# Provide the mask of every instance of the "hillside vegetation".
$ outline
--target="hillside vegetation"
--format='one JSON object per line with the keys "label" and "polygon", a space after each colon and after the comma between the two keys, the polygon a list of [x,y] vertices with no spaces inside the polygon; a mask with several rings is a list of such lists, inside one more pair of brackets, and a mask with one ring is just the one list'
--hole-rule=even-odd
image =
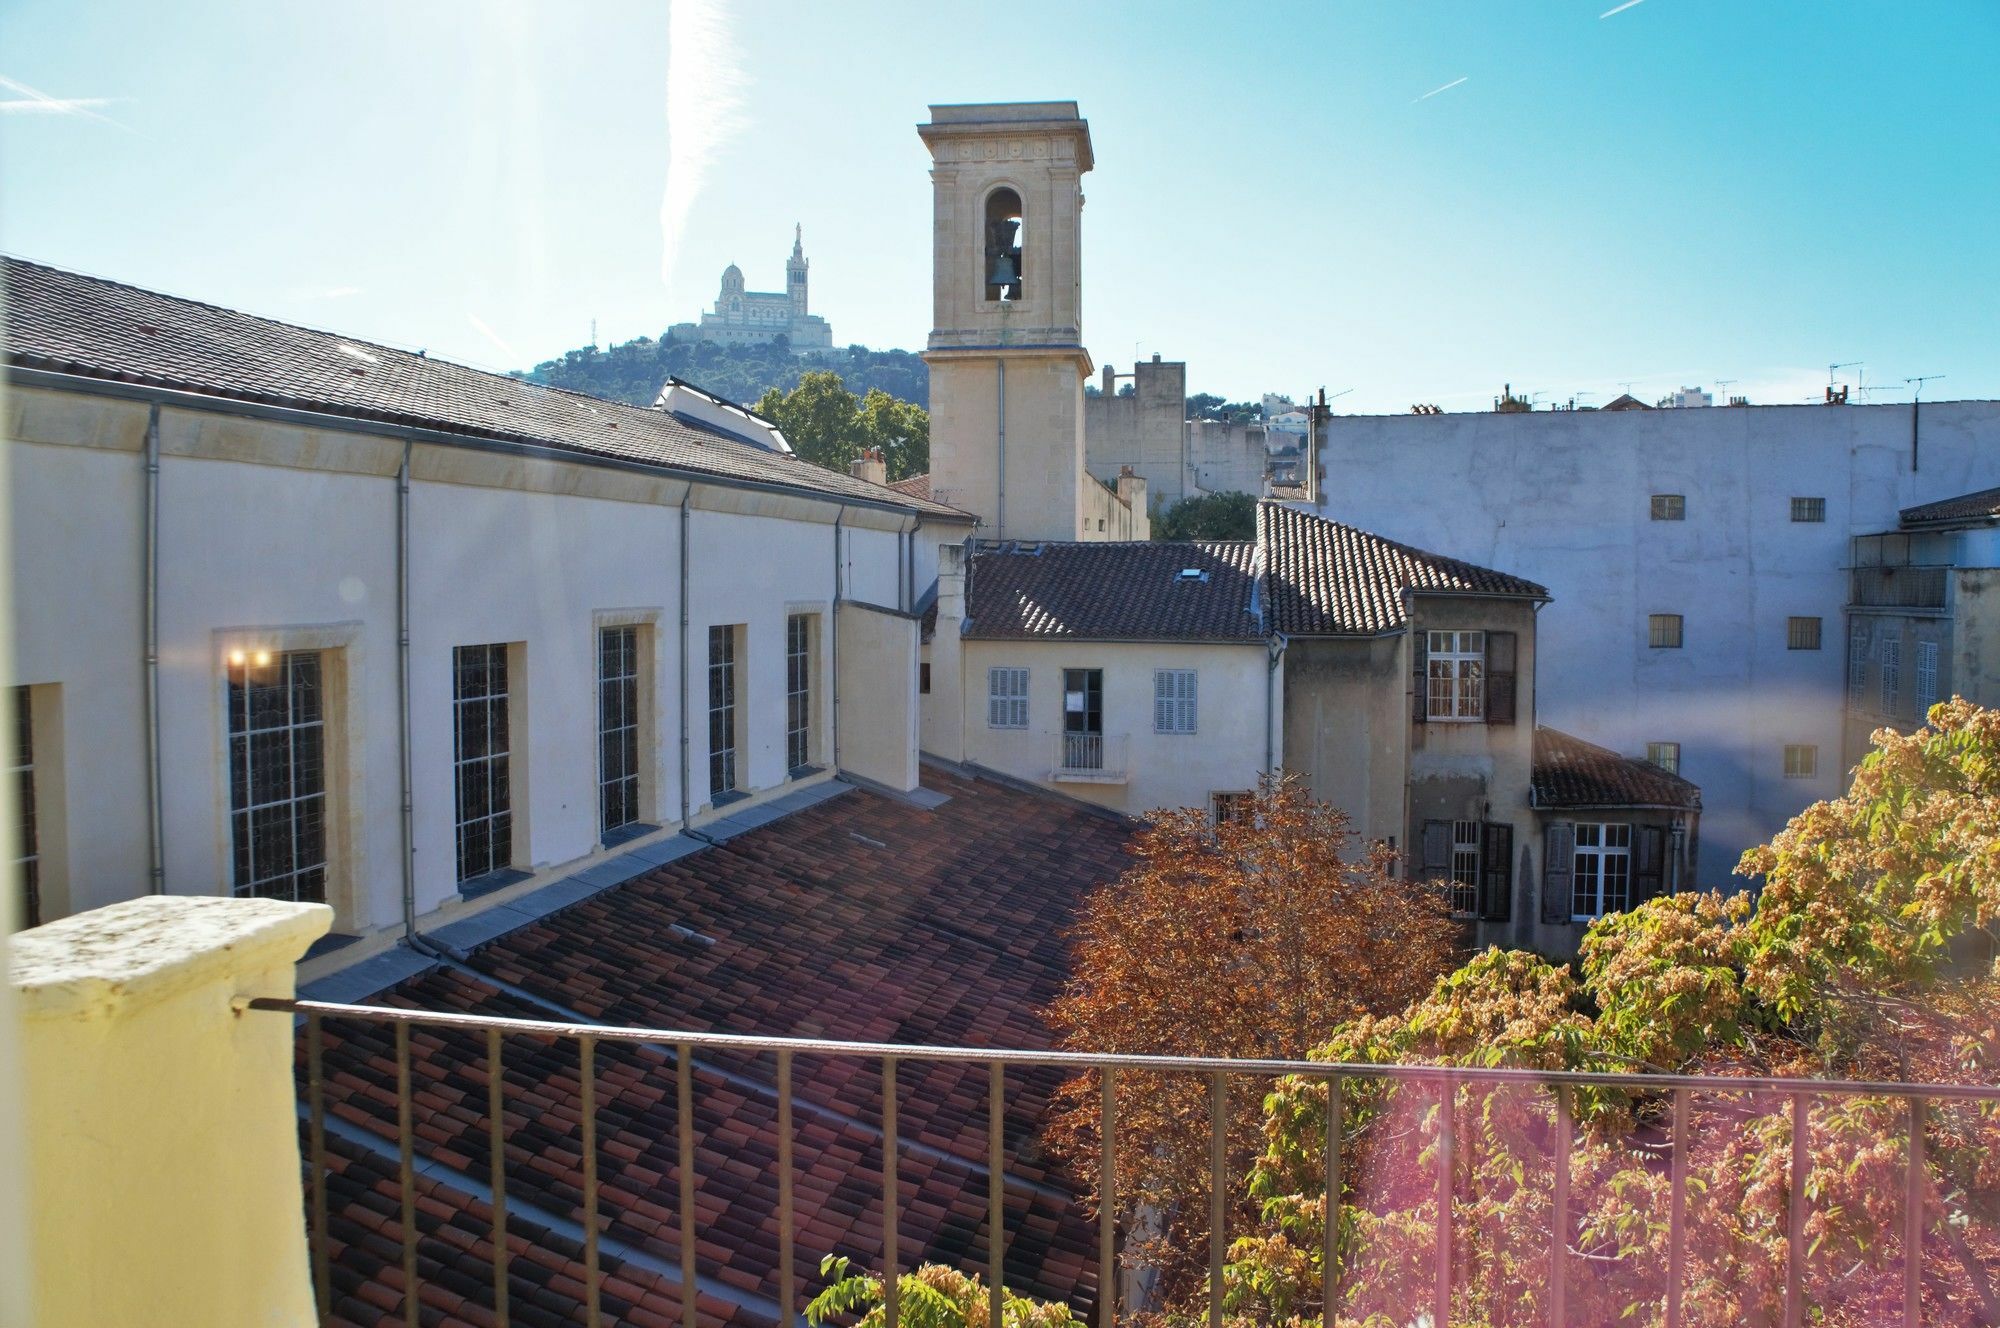
{"label": "hillside vegetation", "polygon": [[928,368],[916,354],[901,350],[873,350],[857,345],[796,356],[783,344],[736,346],[643,337],[606,348],[580,348],[515,376],[530,381],[639,405],[651,404],[669,377],[679,377],[703,389],[739,403],[753,404],[771,390],[789,394],[807,372],[835,372],[848,389],[863,397],[876,388],[901,401],[928,408]]}

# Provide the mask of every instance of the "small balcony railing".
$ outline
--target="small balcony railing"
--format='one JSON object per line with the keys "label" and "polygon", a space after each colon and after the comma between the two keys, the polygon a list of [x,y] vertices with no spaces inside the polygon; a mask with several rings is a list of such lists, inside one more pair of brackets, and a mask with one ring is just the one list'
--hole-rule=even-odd
{"label": "small balcony railing", "polygon": [[[344,1087],[385,1109],[393,1098],[396,1139],[380,1138],[380,1155],[399,1154],[400,1222],[381,1239],[401,1243],[400,1285],[406,1322],[418,1323],[421,1296],[417,1176],[432,1161],[415,1156],[413,1115],[445,1110],[435,1093],[412,1085],[411,1035],[477,1034],[485,1048],[463,1060],[486,1097],[447,1108],[472,1127],[483,1108],[489,1141],[493,1321],[508,1324],[508,1143],[503,1125],[509,1057],[555,1043],[573,1047],[580,1188],[523,1167],[527,1189],[577,1205],[583,1252],[580,1306],[586,1324],[601,1323],[602,1266],[600,1229],[614,1222],[628,1182],[599,1183],[600,1154],[621,1157],[619,1138],[600,1146],[600,1093],[616,1098],[619,1079],[599,1066],[599,1047],[649,1052],[674,1087],[646,1093],[676,1102],[679,1287],[700,1286],[696,1249],[704,1236],[696,1200],[695,1071],[720,1055],[770,1060],[766,1092],[775,1098],[776,1320],[799,1322],[802,1248],[795,1207],[799,1129],[794,1116],[794,1076],[801,1060],[834,1075],[879,1080],[881,1137],[879,1273],[885,1273],[885,1324],[898,1324],[899,1222],[908,1193],[902,1158],[936,1146],[898,1133],[899,1064],[952,1063],[986,1079],[986,1239],[949,1260],[987,1279],[993,1324],[1001,1321],[1008,1163],[1002,1126],[1011,1088],[1050,1068],[1096,1078],[1098,1157],[1093,1296],[1098,1328],[1115,1328],[1119,1317],[1119,1085],[1124,1075],[1169,1076],[1205,1083],[1208,1107],[1207,1322],[1221,1328],[1234,1199],[1242,1179],[1231,1167],[1231,1105],[1287,1076],[1327,1085],[1325,1192],[1335,1197],[1322,1257],[1337,1274],[1322,1317],[1331,1326],[1361,1271],[1344,1268],[1338,1251],[1340,1208],[1364,1181],[1341,1170],[1347,1101],[1385,1081],[1428,1101],[1436,1117],[1426,1177],[1412,1178],[1434,1194],[1428,1293],[1404,1317],[1443,1328],[1476,1317],[1463,1311],[1483,1290],[1453,1251],[1479,1239],[1479,1221],[1454,1149],[1477,1148],[1482,1111],[1515,1094],[1548,1137],[1547,1156],[1534,1185],[1545,1196],[1546,1227],[1522,1254],[1546,1268],[1545,1322],[1570,1324],[1567,1296],[1604,1272],[1586,1237],[1589,1165],[1572,1172],[1572,1148],[1582,1146],[1577,1104],[1610,1091],[1661,1104],[1638,1128],[1637,1147],[1658,1157],[1668,1216],[1654,1240],[1666,1324],[1684,1322],[1690,1193],[1705,1197],[1711,1177],[1689,1171],[1717,1120],[1757,1121],[1775,1141],[1789,1137],[1780,1297],[1785,1325],[1799,1325],[1827,1305],[1805,1283],[1813,1171],[1810,1121],[1842,1113],[1860,1096],[1901,1103],[1905,1127],[1900,1168],[1900,1232],[1878,1237],[1903,1252],[1900,1315],[1885,1295],[1878,1322],[1924,1323],[1925,1257],[1948,1243],[1927,1233],[1948,1218],[1937,1215],[1925,1135],[1948,1130],[1947,1111],[1988,1116],[2000,1102],[2000,1086],[1175,1057],[862,1043],[606,1026],[264,998],[247,1007],[302,1016],[310,1264],[321,1317],[331,1316],[325,1024],[355,1021],[394,1028],[395,1083]],[[755,1167],[753,1154],[731,1160],[731,1182],[744,1186]],[[682,1324],[696,1328],[696,1296],[681,1295]],[[1840,1294],[1838,1279],[1821,1296]]]}
{"label": "small balcony railing", "polygon": [[1857,607],[1940,609],[1947,607],[1949,566],[1857,566],[1851,572],[1852,602]]}
{"label": "small balcony railing", "polygon": [[1126,759],[1126,740],[1124,736],[1086,733],[1064,733],[1057,735],[1051,777],[1058,782],[1125,783],[1127,778]]}

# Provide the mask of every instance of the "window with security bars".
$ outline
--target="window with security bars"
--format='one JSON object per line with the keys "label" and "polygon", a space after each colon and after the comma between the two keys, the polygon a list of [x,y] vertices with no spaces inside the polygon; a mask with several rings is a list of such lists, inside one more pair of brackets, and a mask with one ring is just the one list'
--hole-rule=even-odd
{"label": "window with security bars", "polygon": [[989,727],[997,729],[1026,729],[1028,725],[1028,668],[994,667],[989,669]]}
{"label": "window with security bars", "polygon": [[1680,494],[1653,494],[1651,498],[1651,519],[1655,521],[1681,521],[1685,519],[1685,496]]}
{"label": "window with security bars", "polygon": [[325,725],[322,658],[318,652],[237,652],[228,657],[227,682],[233,894],[325,903],[327,878]]}
{"label": "window with security bars", "polygon": [[1648,617],[1649,649],[1677,649],[1683,646],[1683,617],[1677,614],[1653,614]]}
{"label": "window with security bars", "polygon": [[709,628],[708,675],[709,767],[711,797],[739,789],[739,767],[737,741],[738,680],[737,669],[737,628],[731,624]]}
{"label": "window with security bars", "polygon": [[1804,617],[1795,616],[1787,618],[1787,649],[1792,650],[1818,651],[1822,645],[1822,620],[1818,617]]}
{"label": "window with security bars", "polygon": [[1897,712],[1900,699],[1900,638],[1888,635],[1881,643],[1879,673],[1881,708],[1882,714],[1894,716]]}
{"label": "window with security bars", "polygon": [[1679,774],[1681,749],[1680,744],[1676,742],[1648,742],[1647,747],[1647,761],[1668,773]]}
{"label": "window with security bars", "polygon": [[786,737],[787,765],[789,770],[799,771],[810,765],[811,757],[812,709],[812,655],[814,614],[791,614],[787,620],[787,722]]}
{"label": "window with security bars", "polygon": [[15,862],[20,871],[24,894],[24,925],[30,927],[40,925],[40,858],[37,831],[34,739],[33,735],[31,693],[27,686],[12,688],[15,726],[11,772],[16,784],[18,836],[15,846]]}
{"label": "window with security bars", "polygon": [[1631,893],[1631,825],[1624,823],[1577,823],[1574,828],[1572,876],[1572,919],[1580,921],[1593,919],[1629,908]]}
{"label": "window with security bars", "polygon": [[1787,744],[1784,749],[1784,777],[1789,778],[1814,778],[1817,773],[1817,746],[1810,744]]}
{"label": "window with security bars", "polygon": [[1859,707],[1865,690],[1869,637],[1865,626],[1857,624],[1851,629],[1848,668],[1849,705]]}
{"label": "window with security bars", "polygon": [[1248,823],[1254,815],[1255,795],[1252,791],[1221,791],[1210,794],[1212,822],[1218,825],[1227,824]]}
{"label": "window with security bars", "polygon": [[1479,909],[1481,821],[1456,821],[1452,821],[1452,836],[1450,866],[1450,909],[1457,915],[1475,915]]}
{"label": "window with security bars", "polygon": [[1795,523],[1823,523],[1826,519],[1826,499],[1822,497],[1792,497],[1790,501],[1790,520]]}
{"label": "window with security bars", "polygon": [[1919,719],[1927,719],[1929,710],[1938,701],[1938,648],[1936,642],[1918,642],[1916,649],[1916,706]]}
{"label": "window with security bars", "polygon": [[1164,734],[1193,734],[1197,732],[1197,670],[1163,669],[1154,671],[1155,694],[1154,707],[1154,732]]}
{"label": "window with security bars", "polygon": [[1426,716],[1433,720],[1478,720],[1484,717],[1485,632],[1481,631],[1454,631],[1434,630],[1427,633],[1426,665],[1427,669]]}
{"label": "window with security bars", "polygon": [[457,879],[463,882],[512,866],[512,839],[508,647],[504,643],[456,647],[453,652],[455,745],[454,750]]}
{"label": "window with security bars", "polygon": [[600,833],[608,833],[639,820],[639,753],[640,743],[639,692],[641,631],[636,625],[600,628],[598,677]]}

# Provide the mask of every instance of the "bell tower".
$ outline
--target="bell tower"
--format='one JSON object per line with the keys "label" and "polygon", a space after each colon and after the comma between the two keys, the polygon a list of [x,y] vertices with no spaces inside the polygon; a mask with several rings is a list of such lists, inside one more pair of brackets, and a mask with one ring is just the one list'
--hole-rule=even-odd
{"label": "bell tower", "polygon": [[787,281],[787,292],[791,300],[792,316],[795,320],[803,318],[808,314],[807,282],[809,265],[802,248],[802,224],[795,224],[795,242],[793,251],[786,265]]}
{"label": "bell tower", "polygon": [[924,357],[930,369],[933,496],[981,516],[984,537],[1027,540],[1103,538],[1087,515],[1082,402],[1092,365],[1080,332],[1081,175],[1093,166],[1089,129],[1074,101],[980,105],[937,105],[919,131],[932,156],[934,325]]}

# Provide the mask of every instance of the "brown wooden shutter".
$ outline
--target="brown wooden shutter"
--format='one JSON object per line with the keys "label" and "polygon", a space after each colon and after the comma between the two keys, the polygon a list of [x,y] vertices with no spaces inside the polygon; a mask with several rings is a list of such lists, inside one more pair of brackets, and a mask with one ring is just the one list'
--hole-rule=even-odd
{"label": "brown wooden shutter", "polygon": [[1413,627],[1411,631],[1413,668],[1412,687],[1412,719],[1416,724],[1427,723],[1427,704],[1428,685],[1427,662],[1427,634],[1423,629]]}
{"label": "brown wooden shutter", "polygon": [[1507,921],[1511,915],[1512,877],[1512,825],[1500,823],[1485,823],[1482,828],[1480,894],[1480,918],[1487,921]]}
{"label": "brown wooden shutter", "polygon": [[1511,725],[1516,723],[1517,676],[1516,672],[1517,636],[1512,632],[1487,632],[1485,638],[1485,720],[1488,724]]}
{"label": "brown wooden shutter", "polygon": [[1572,879],[1574,848],[1574,825],[1568,822],[1553,822],[1545,828],[1545,859],[1542,879],[1541,918],[1544,923],[1561,923],[1570,921],[1572,916]]}
{"label": "brown wooden shutter", "polygon": [[1452,836],[1452,823],[1442,820],[1426,820],[1423,825],[1421,849],[1421,880],[1450,879]]}
{"label": "brown wooden shutter", "polygon": [[1637,905],[1658,896],[1662,892],[1665,858],[1664,847],[1665,833],[1661,826],[1636,826],[1633,902]]}

